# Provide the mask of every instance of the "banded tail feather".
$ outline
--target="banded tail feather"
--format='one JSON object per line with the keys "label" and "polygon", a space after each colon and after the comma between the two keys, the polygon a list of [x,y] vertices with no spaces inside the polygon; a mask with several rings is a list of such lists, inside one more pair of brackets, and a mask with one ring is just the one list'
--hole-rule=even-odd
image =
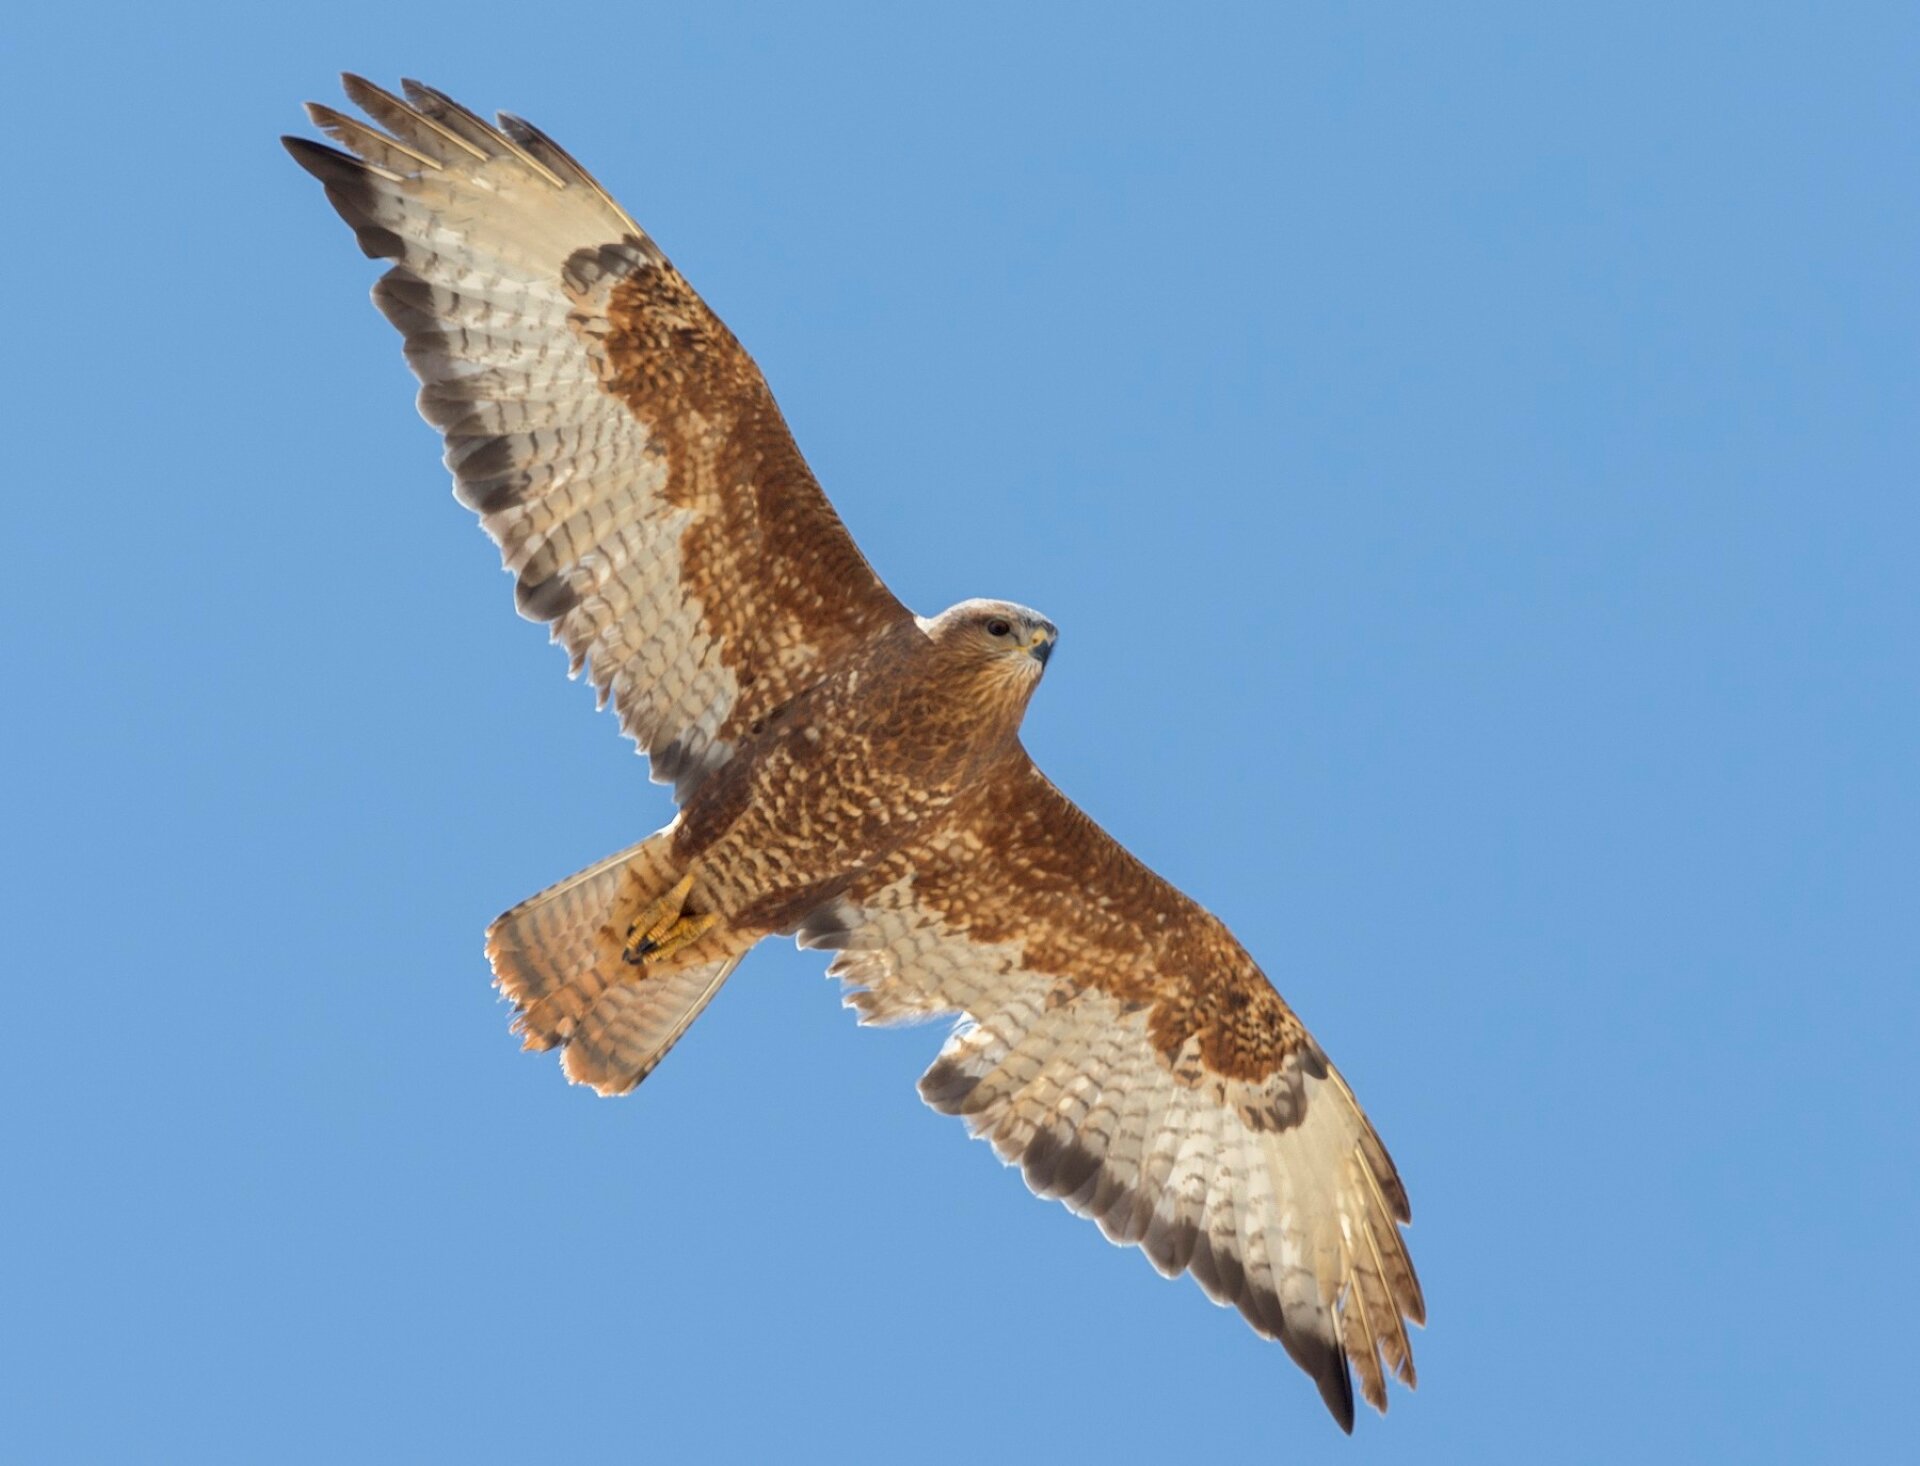
{"label": "banded tail feather", "polygon": [[604,1096],[627,1093],[649,1074],[705,1008],[753,943],[724,927],[658,966],[635,966],[623,952],[631,916],[674,885],[679,874],[670,859],[671,826],[533,896],[497,918],[488,929],[486,949],[498,989],[518,1010],[514,1025],[529,1050],[561,1049],[562,1068],[570,1081],[588,1085]]}

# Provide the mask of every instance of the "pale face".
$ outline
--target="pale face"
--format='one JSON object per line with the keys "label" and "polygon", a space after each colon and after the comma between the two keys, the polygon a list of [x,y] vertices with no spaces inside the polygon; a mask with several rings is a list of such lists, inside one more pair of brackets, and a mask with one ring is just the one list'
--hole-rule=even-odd
{"label": "pale face", "polygon": [[986,662],[1002,664],[1008,671],[1038,679],[1058,639],[1058,628],[1038,612],[1015,603],[993,600],[971,600],[955,606],[922,625],[930,637],[942,646]]}

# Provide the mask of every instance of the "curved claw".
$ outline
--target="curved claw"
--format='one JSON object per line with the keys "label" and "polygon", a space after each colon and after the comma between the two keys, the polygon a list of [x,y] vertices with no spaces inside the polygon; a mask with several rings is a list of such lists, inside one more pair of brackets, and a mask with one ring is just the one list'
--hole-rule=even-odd
{"label": "curved claw", "polygon": [[718,919],[710,914],[685,915],[684,911],[686,900],[693,886],[693,875],[687,874],[666,893],[643,908],[628,925],[622,951],[623,960],[633,966],[661,960],[704,935]]}

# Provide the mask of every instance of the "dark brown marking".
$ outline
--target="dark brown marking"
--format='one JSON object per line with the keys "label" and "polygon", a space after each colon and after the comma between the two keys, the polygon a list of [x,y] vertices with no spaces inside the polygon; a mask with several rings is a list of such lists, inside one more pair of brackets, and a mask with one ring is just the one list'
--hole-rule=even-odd
{"label": "dark brown marking", "polygon": [[[833,662],[908,616],[868,565],[806,465],[758,369],[740,344],[675,270],[628,243],[578,253],[567,262],[565,278],[582,293],[615,276],[605,304],[606,333],[599,343],[609,391],[621,400],[659,441],[667,463],[665,494],[671,502],[696,512],[681,541],[681,579],[702,604],[704,621],[743,694],[719,737],[729,740],[807,685]],[[793,649],[807,649],[810,671],[795,675]]]}

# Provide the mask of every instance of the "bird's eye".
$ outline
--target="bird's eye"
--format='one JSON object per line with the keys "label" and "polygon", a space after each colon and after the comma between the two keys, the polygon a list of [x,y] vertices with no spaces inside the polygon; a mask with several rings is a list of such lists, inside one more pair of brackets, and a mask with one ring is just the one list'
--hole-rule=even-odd
{"label": "bird's eye", "polygon": [[989,634],[995,637],[1004,637],[1010,634],[1012,625],[1005,619],[996,617],[987,621],[986,628]]}

